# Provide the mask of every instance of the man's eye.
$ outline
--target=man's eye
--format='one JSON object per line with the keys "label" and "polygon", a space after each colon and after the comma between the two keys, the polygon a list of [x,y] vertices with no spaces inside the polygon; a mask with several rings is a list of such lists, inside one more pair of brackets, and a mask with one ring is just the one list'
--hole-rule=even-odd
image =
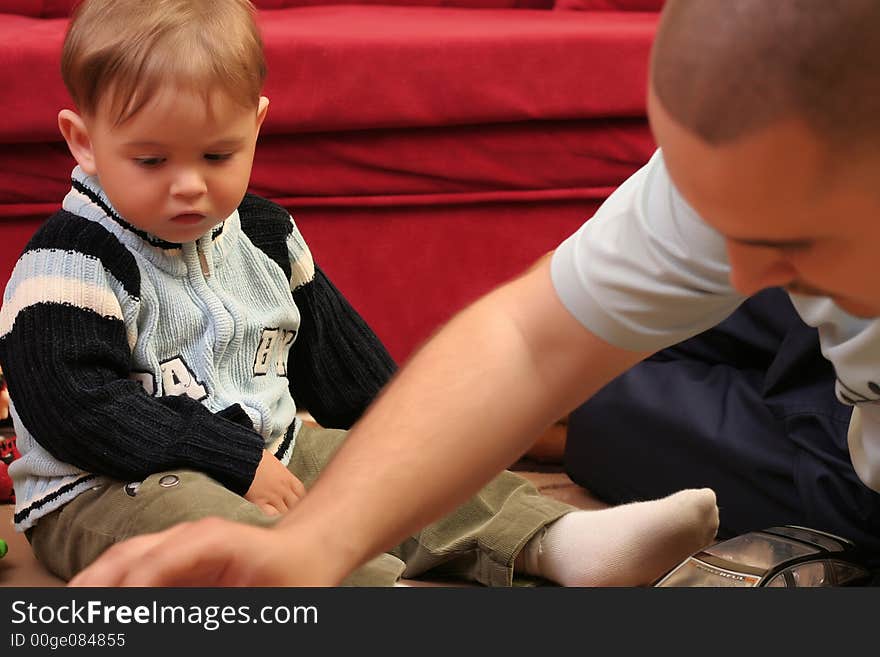
{"label": "man's eye", "polygon": [[204,156],[205,159],[209,161],[224,161],[230,159],[233,153],[206,153]]}
{"label": "man's eye", "polygon": [[138,165],[149,168],[156,167],[165,162],[165,158],[159,157],[138,157],[133,159]]}

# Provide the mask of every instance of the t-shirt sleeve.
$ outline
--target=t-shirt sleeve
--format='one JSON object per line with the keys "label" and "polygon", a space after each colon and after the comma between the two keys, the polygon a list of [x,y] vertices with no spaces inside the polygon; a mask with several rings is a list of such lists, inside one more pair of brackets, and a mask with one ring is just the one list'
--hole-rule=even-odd
{"label": "t-shirt sleeve", "polygon": [[875,491],[880,492],[880,408],[872,405],[854,407],[848,434],[848,445],[852,464],[858,476],[865,485]]}
{"label": "t-shirt sleeve", "polygon": [[723,237],[703,221],[678,193],[668,175],[661,152],[657,151],[648,163],[620,186],[582,227],[559,246],[553,255],[551,269],[553,285],[563,304],[587,329],[611,344],[636,351],[654,351],[688,338],[717,324],[729,315],[745,299],[730,286],[728,275],[729,269]]}

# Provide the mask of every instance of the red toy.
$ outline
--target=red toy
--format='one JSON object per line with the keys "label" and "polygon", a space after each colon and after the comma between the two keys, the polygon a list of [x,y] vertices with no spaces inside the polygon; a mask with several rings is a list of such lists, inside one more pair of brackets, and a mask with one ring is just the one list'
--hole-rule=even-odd
{"label": "red toy", "polygon": [[20,455],[16,447],[16,441],[14,436],[0,439],[0,504],[10,503],[14,503],[15,499],[12,480],[8,473],[8,465]]}
{"label": "red toy", "polygon": [[16,446],[16,439],[12,429],[11,419],[9,415],[9,398],[1,370],[0,373],[0,503],[11,503],[15,501],[12,481],[8,473],[8,465],[21,456]]}

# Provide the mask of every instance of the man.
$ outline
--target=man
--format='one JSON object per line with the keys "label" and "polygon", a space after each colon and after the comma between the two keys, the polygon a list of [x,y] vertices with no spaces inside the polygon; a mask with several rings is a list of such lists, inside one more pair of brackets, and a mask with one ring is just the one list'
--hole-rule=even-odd
{"label": "man", "polygon": [[[880,195],[876,181],[880,137],[879,4],[874,0],[809,3],[792,0],[671,0],[664,9],[652,57],[647,111],[660,149],[646,166],[625,182],[578,232],[522,276],[497,289],[458,315],[413,357],[355,427],[348,442],[305,498],[271,531],[207,520],[116,546],[73,583],[83,585],[205,583],[228,585],[289,585],[336,584],[355,567],[456,505],[527,449],[539,431],[646,356],[719,323],[747,297],[771,285],[785,287],[803,320],[820,329],[823,351],[836,368],[838,399],[855,407],[848,443],[855,471],[867,486],[880,490],[880,408],[870,403],[880,397],[880,292],[873,274],[880,237]],[[276,569],[280,552],[300,571]],[[384,515],[361,513],[366,508],[386,508]],[[240,543],[249,544],[247,560],[237,552]],[[469,453],[469,463],[449,457]]]}

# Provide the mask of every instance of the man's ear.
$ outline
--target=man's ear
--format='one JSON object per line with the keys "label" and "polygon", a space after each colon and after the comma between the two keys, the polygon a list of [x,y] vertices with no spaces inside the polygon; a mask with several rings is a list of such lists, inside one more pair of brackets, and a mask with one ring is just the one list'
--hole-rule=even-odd
{"label": "man's ear", "polygon": [[257,117],[257,129],[259,130],[267,114],[269,103],[269,99],[262,95],[259,99]]}
{"label": "man's ear", "polygon": [[81,116],[69,109],[62,109],[58,115],[58,123],[59,129],[66,142],[71,153],[82,170],[88,175],[96,175],[94,152],[87,128]]}

